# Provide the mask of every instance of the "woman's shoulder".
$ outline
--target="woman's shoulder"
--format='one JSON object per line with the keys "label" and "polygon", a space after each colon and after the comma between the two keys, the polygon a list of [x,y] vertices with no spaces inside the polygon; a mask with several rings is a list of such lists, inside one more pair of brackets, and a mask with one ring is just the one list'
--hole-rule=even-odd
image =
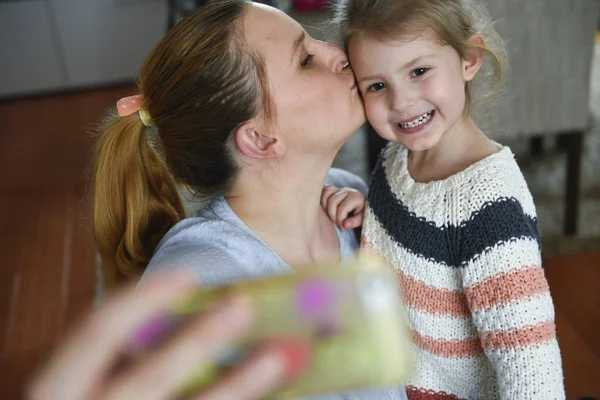
{"label": "woman's shoulder", "polygon": [[231,283],[240,280],[253,278],[275,272],[274,261],[269,250],[260,239],[247,230],[228,221],[210,216],[202,216],[182,220],[171,229],[161,241],[144,274],[160,272],[176,269],[185,269],[191,272],[199,282],[209,285],[218,285]]}
{"label": "woman's shoulder", "polygon": [[366,195],[368,190],[366,182],[362,178],[357,175],[345,170],[336,168],[331,168],[328,175],[326,180],[325,185],[329,185],[339,187],[353,188]]}
{"label": "woman's shoulder", "polygon": [[233,270],[237,269],[235,257],[228,243],[230,237],[237,237],[241,233],[235,231],[223,221],[215,220],[203,217],[185,218],[175,225],[163,238],[159,243],[145,273],[154,273],[179,268],[183,268],[192,271],[194,275],[204,280],[201,272],[211,269],[210,265],[218,265],[227,270]]}

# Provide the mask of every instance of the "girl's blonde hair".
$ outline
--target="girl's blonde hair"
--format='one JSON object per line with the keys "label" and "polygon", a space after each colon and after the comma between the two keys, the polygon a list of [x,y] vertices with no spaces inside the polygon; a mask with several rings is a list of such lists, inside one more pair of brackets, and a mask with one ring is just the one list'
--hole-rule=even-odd
{"label": "girl's blonde hair", "polygon": [[[491,18],[486,8],[475,0],[338,0],[335,4],[334,28],[343,47],[347,50],[349,41],[353,38],[364,36],[376,38],[380,40],[395,40],[411,35],[418,35],[429,28],[435,34],[442,44],[452,46],[463,60],[469,51],[477,47],[485,52],[484,64],[474,81],[466,83],[465,90],[466,96],[465,115],[470,115],[472,105],[476,102],[479,106],[495,89],[499,88],[506,65],[506,56],[503,50],[503,41],[493,27]],[[480,34],[486,42],[483,46],[477,46],[468,40],[475,34]]]}

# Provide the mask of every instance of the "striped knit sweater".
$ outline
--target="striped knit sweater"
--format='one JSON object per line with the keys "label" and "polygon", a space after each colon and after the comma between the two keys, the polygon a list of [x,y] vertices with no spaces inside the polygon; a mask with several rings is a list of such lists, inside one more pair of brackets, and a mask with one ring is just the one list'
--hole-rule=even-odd
{"label": "striped knit sweater", "polygon": [[419,183],[412,179],[407,168],[408,151],[399,144],[390,144],[383,152],[371,179],[361,247],[375,249],[394,267],[402,290],[408,323],[412,333],[416,370],[407,387],[409,399],[565,399],[560,353],[555,332],[554,309],[547,282],[541,266],[540,237],[533,200],[512,153],[507,147],[443,181]]}

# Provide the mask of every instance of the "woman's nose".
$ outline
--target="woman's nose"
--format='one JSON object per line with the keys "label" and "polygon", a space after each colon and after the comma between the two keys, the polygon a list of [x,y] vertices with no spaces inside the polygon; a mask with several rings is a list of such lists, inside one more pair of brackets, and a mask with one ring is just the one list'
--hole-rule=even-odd
{"label": "woman's nose", "polygon": [[349,65],[348,57],[344,51],[338,47],[332,44],[323,42],[323,52],[324,56],[327,60],[327,64],[332,71],[336,73],[339,73],[348,67]]}

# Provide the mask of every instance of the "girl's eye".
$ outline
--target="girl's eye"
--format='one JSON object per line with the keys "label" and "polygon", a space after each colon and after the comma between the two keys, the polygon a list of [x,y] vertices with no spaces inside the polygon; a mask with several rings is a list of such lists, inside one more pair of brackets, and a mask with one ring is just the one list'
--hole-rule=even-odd
{"label": "girl's eye", "polygon": [[411,77],[413,77],[413,78],[421,76],[425,74],[429,71],[429,68],[423,67],[419,68],[418,68],[412,71],[411,72]]}
{"label": "girl's eye", "polygon": [[367,92],[376,92],[385,88],[386,87],[384,83],[376,83],[371,85],[367,88]]}
{"label": "girl's eye", "polygon": [[314,56],[310,54],[308,56],[301,61],[301,66],[304,70],[305,69],[309,67]]}

